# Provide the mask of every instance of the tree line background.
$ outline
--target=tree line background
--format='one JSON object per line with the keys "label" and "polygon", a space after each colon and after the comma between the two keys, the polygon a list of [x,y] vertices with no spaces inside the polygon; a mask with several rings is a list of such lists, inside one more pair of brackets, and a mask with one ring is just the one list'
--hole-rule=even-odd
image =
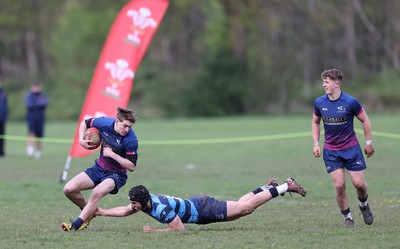
{"label": "tree line background", "polygon": [[[337,68],[343,71],[345,78],[342,89],[356,96],[370,112],[388,112],[397,111],[400,103],[400,16],[396,13],[400,8],[400,0],[222,0],[170,0],[170,5],[162,22],[148,49],[146,56],[136,72],[130,106],[137,109],[139,116],[161,117],[239,115],[244,114],[276,114],[311,113],[314,98],[323,94],[321,85],[320,74],[324,69]],[[89,84],[106,37],[115,17],[127,0],[0,0],[0,72],[4,79],[4,86],[9,98],[11,119],[22,119],[25,114],[23,98],[33,80],[40,80],[50,99],[48,119],[76,119],[79,115]]]}

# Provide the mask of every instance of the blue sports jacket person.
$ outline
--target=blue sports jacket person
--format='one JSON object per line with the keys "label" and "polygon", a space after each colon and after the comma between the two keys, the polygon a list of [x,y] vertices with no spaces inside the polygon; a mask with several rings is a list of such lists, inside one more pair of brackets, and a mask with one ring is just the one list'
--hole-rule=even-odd
{"label": "blue sports jacket person", "polygon": [[47,95],[43,92],[29,92],[25,97],[25,102],[27,109],[27,119],[28,123],[33,122],[44,122],[45,116],[45,110],[48,104],[48,99]]}
{"label": "blue sports jacket person", "polygon": [[6,121],[8,114],[8,108],[7,97],[5,92],[0,86],[0,123],[4,123]]}

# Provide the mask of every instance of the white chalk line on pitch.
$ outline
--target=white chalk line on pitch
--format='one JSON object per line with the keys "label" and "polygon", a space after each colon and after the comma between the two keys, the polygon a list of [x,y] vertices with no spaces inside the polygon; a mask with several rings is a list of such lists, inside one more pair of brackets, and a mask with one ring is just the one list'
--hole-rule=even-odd
{"label": "white chalk line on pitch", "polygon": [[[141,145],[186,145],[209,144],[227,143],[250,142],[289,139],[307,137],[309,136],[311,139],[311,132],[306,132],[290,133],[282,134],[278,134],[258,136],[237,137],[223,138],[196,139],[165,140],[140,140],[139,143]],[[35,138],[34,141],[40,141],[46,143],[53,143],[70,144],[73,142],[72,139],[58,138]],[[378,137],[396,139],[400,139],[400,134],[389,133],[376,131],[373,131],[373,137]],[[0,138],[3,138],[7,140],[22,141],[27,141],[27,136],[6,135],[0,136]],[[363,130],[359,129],[355,129],[357,134],[363,134]],[[320,133],[323,134],[323,131]]]}

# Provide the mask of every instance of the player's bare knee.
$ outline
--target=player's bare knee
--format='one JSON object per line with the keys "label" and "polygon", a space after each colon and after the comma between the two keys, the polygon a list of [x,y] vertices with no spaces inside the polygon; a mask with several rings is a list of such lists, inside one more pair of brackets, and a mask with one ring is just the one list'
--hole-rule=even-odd
{"label": "player's bare knee", "polygon": [[342,184],[335,184],[335,189],[337,193],[342,193],[346,191],[346,184],[344,183]]}
{"label": "player's bare knee", "polygon": [[245,216],[250,214],[254,212],[254,209],[249,209],[245,211],[242,216]]}
{"label": "player's bare knee", "polygon": [[255,209],[247,209],[243,210],[243,212],[241,214],[242,217],[245,216],[249,215],[254,212]]}
{"label": "player's bare knee", "polygon": [[98,192],[95,188],[89,198],[89,201],[94,202],[98,202],[105,194],[103,192],[99,191]]}
{"label": "player's bare knee", "polygon": [[251,214],[255,209],[252,205],[248,204],[246,204],[242,206],[240,210],[240,214],[241,216],[245,216]]}
{"label": "player's bare knee", "polygon": [[354,186],[358,191],[363,192],[367,192],[367,184],[366,186],[365,182],[357,182],[359,183],[354,183]]}
{"label": "player's bare knee", "polygon": [[70,187],[70,185],[68,184],[66,184],[63,189],[64,194],[67,196],[71,195],[74,191],[74,188]]}

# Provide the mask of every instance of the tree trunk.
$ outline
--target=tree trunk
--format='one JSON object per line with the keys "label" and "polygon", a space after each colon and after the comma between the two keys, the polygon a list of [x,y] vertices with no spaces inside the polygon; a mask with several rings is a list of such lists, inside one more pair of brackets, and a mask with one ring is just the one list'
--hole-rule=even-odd
{"label": "tree trunk", "polygon": [[345,45],[344,43],[347,58],[348,62],[348,73],[350,77],[357,72],[357,66],[356,49],[357,51],[356,36],[354,22],[354,17],[353,4],[352,2],[348,2],[344,5],[346,5],[344,15],[344,25]]}
{"label": "tree trunk", "polygon": [[230,41],[232,45],[232,50],[234,57],[241,60],[245,59],[246,51],[246,31],[243,22],[242,13],[243,15],[243,9],[245,9],[245,2],[237,0],[233,1],[225,0],[221,2],[228,18],[228,27],[229,31],[228,32]]}
{"label": "tree trunk", "polygon": [[38,57],[36,47],[36,35],[34,31],[32,30],[28,30],[25,34],[25,38],[26,58],[28,73],[29,77],[34,77],[38,75],[39,70],[38,61]]}

